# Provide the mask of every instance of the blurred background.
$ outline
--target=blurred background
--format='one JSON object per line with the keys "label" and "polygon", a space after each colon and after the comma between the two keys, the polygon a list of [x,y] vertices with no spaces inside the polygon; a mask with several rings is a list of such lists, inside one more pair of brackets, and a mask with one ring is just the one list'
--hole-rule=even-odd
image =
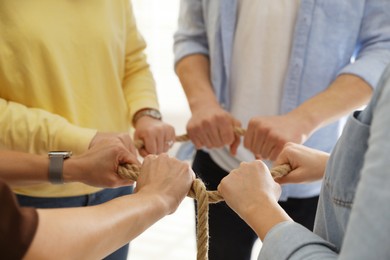
{"label": "blurred background", "polygon": [[[190,116],[190,111],[184,93],[174,72],[173,57],[173,35],[177,27],[177,23],[179,6],[179,0],[132,0],[134,11],[139,29],[146,41],[148,46],[146,52],[150,66],[156,80],[161,112],[166,122],[174,126],[177,135],[184,134],[186,123]],[[186,198],[175,213],[162,219],[141,235],[132,241],[128,259],[135,260],[196,260],[196,241],[193,199]],[[257,259],[257,255],[260,248],[260,242],[257,242],[254,248],[253,259]],[[179,145],[176,143],[170,151],[170,155],[174,156]]]}
{"label": "blurred background", "polygon": [[[185,95],[174,72],[173,57],[173,34],[176,30],[179,5],[179,0],[132,0],[135,15],[138,27],[140,31],[147,43],[147,48],[146,52],[151,69],[156,80],[160,106],[164,121],[174,126],[177,135],[184,134],[186,123],[190,115],[190,111],[186,101]],[[186,198],[175,213],[162,219],[141,235],[132,241],[128,259],[135,260],[196,260],[196,251],[194,209],[193,200],[189,198]],[[176,143],[170,151],[170,155],[174,156],[179,145]]]}

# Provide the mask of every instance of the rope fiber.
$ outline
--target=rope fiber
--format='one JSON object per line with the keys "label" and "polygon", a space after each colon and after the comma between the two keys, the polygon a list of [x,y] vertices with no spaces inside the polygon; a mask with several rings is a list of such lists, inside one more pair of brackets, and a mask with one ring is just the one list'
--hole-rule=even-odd
{"label": "rope fiber", "polygon": [[[205,185],[201,179],[196,178],[192,184],[190,191],[187,195],[197,201],[197,213],[198,211],[197,220],[197,260],[208,260],[208,242],[209,238],[208,215],[209,210],[208,205],[220,202],[224,200],[217,190],[213,191],[207,191]],[[118,173],[122,178],[136,181],[140,173],[140,166],[132,164],[127,164],[119,166]],[[288,174],[291,170],[291,165],[285,164],[272,168],[270,171],[274,179]],[[178,142],[184,142],[190,140],[187,134],[176,136],[175,141]],[[236,135],[241,136],[245,134],[245,129],[236,127],[234,131]],[[144,146],[143,140],[135,140],[133,145],[138,149]]]}

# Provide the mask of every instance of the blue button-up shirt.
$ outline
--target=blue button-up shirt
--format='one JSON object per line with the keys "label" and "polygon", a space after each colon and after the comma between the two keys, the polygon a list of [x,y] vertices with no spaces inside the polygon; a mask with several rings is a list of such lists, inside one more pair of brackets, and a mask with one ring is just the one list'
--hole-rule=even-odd
{"label": "blue button-up shirt", "polygon": [[[377,83],[387,64],[390,60],[390,0],[302,0],[296,23],[290,60],[287,73],[285,77],[282,101],[280,105],[280,114],[284,114],[292,110],[308,99],[325,90],[338,75],[346,73],[357,75],[374,87]],[[216,96],[223,107],[229,111],[230,105],[229,75],[237,12],[237,0],[181,0],[179,23],[178,29],[174,37],[175,41],[174,48],[176,63],[186,56],[193,54],[204,54],[210,58],[211,81]],[[340,130],[343,125],[341,120],[318,130],[306,141],[305,145],[328,152],[332,149],[339,136]],[[281,199],[292,197],[300,198],[313,196],[319,194],[320,184],[316,184],[284,185]],[[188,146],[180,149],[178,156],[182,158],[189,151]]]}

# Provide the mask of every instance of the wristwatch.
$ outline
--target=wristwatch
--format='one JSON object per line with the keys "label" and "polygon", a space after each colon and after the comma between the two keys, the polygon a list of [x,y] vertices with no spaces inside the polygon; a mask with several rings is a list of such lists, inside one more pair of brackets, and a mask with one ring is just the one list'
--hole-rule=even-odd
{"label": "wristwatch", "polygon": [[160,120],[162,120],[162,116],[160,112],[156,109],[152,109],[151,108],[147,109],[144,109],[137,112],[133,118],[133,124],[134,126],[138,119],[144,116],[148,116],[155,119]]}
{"label": "wristwatch", "polygon": [[64,160],[71,157],[73,152],[69,151],[51,151],[48,153],[49,161],[49,181],[53,184],[63,184],[63,164]]}

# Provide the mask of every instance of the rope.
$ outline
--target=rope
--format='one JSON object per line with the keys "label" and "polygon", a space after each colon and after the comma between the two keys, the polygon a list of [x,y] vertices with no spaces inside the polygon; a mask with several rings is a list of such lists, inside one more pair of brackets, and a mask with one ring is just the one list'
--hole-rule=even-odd
{"label": "rope", "polygon": [[[175,142],[183,142],[190,141],[188,134],[184,134],[175,137]],[[239,136],[243,136],[244,135],[246,130],[242,128],[238,127],[233,127],[235,128],[233,130],[235,134]],[[143,140],[139,139],[138,140],[134,140],[134,144],[137,149],[141,148],[145,145],[144,144]]]}
{"label": "rope", "polygon": [[[196,178],[192,184],[190,191],[187,195],[197,201],[197,260],[208,260],[208,241],[209,237],[208,216],[208,205],[217,203],[223,201],[224,199],[217,190],[215,191],[207,191],[205,185],[201,179]],[[118,169],[118,174],[123,178],[136,181],[140,173],[140,167],[133,164],[120,165]],[[286,164],[275,167],[269,171],[274,178],[280,177],[285,175],[291,171],[290,165]],[[189,135],[185,134],[180,136],[176,136],[175,141],[178,142],[182,142],[189,141]],[[235,134],[242,136],[245,132],[245,130],[241,128],[235,128],[234,130]],[[142,140],[135,140],[134,143],[137,148],[143,147],[144,144]]]}

